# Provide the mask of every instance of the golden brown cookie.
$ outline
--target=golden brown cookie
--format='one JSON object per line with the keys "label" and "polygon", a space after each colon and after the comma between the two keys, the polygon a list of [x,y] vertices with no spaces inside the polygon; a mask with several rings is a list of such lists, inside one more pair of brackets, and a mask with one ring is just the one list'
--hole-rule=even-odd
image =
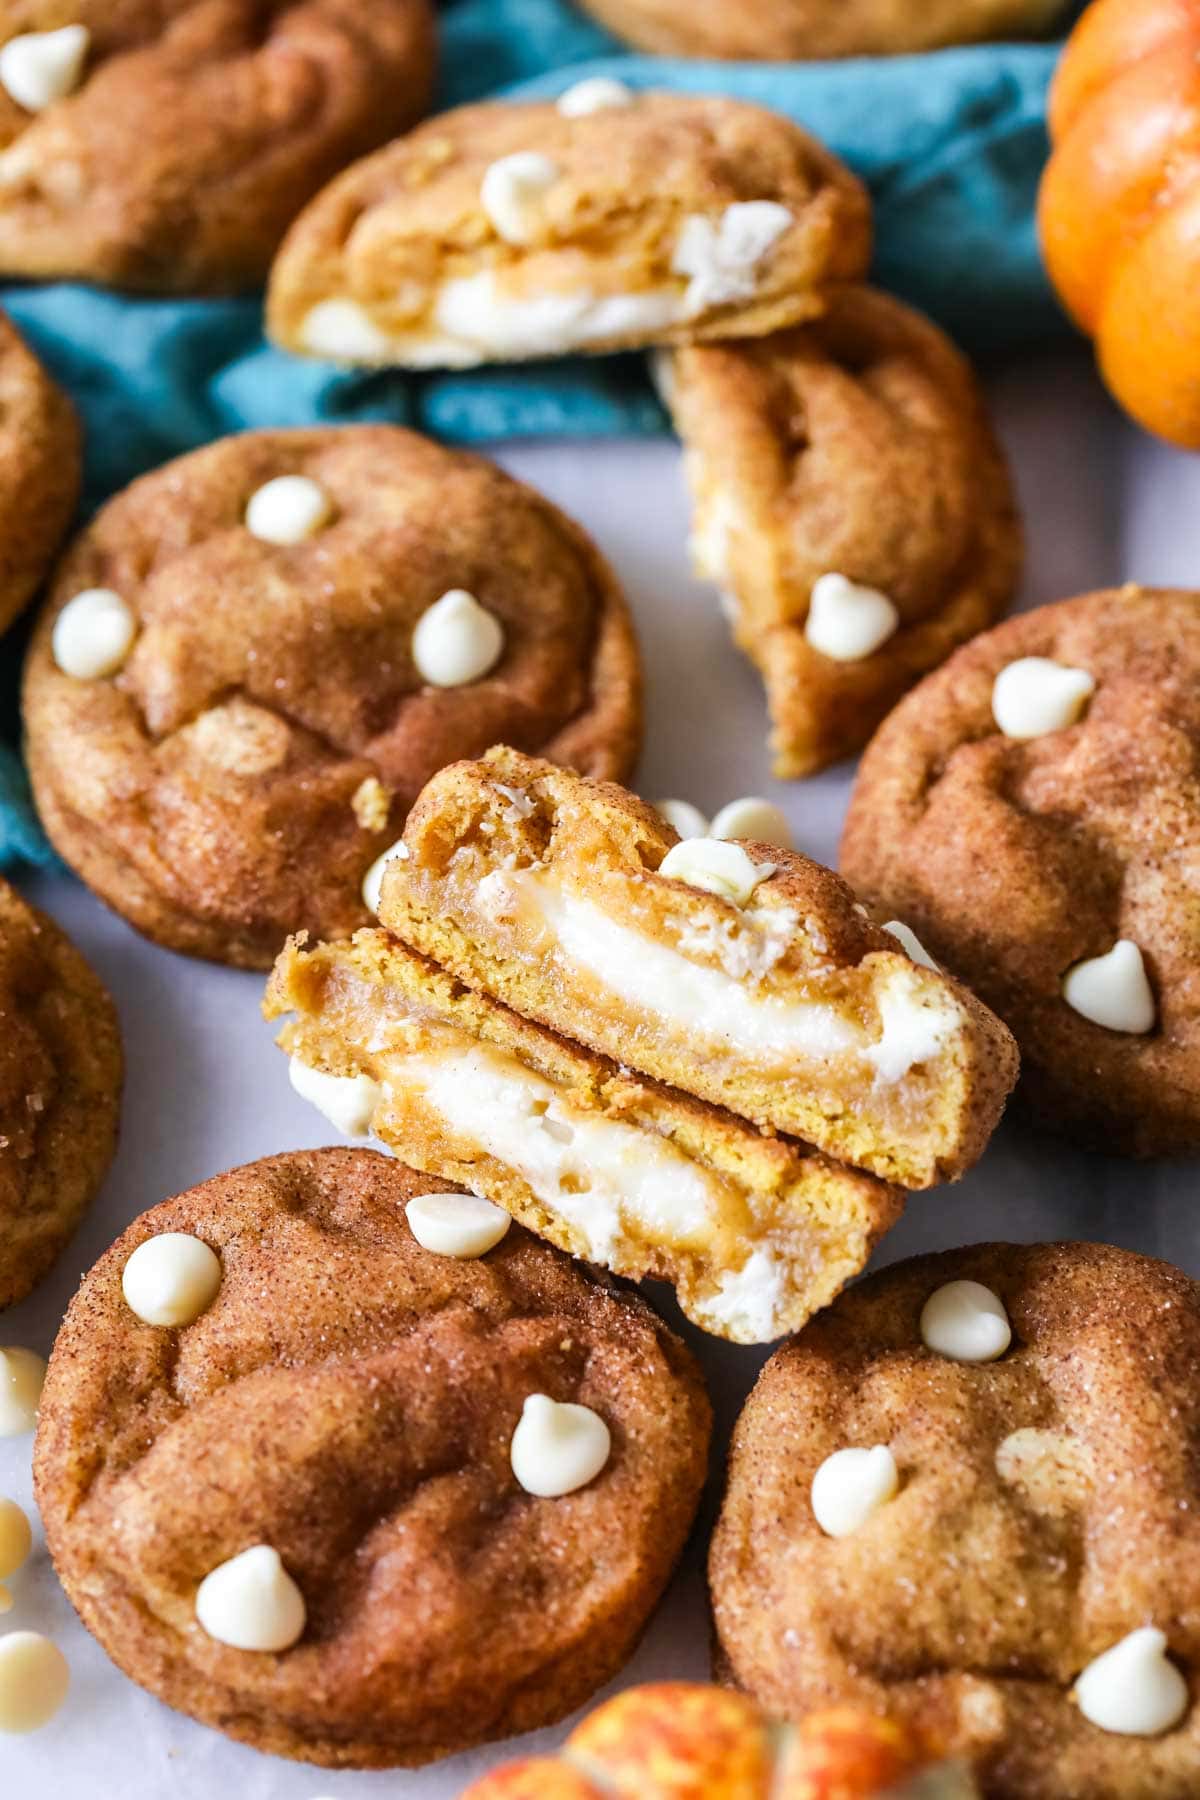
{"label": "golden brown cookie", "polygon": [[268,300],[269,334],[289,349],[352,363],[450,366],[717,337],[757,335],[819,312],[823,286],[862,274],[870,253],[870,202],[856,178],[814,139],[777,114],[735,100],[621,90],[624,102],[578,113],[570,103],[484,103],[440,116],[339,176],[291,229],[273,269]]}
{"label": "golden brown cookie", "polygon": [[18,615],[39,586],[70,523],[78,499],[81,476],[80,432],[73,406],[26,345],[5,314],[0,311],[0,632]]}
{"label": "golden brown cookie", "polygon": [[794,1140],[765,1136],[730,1114],[643,1079],[465,988],[384,931],[363,931],[350,943],[284,949],[265,1001],[267,1017],[296,1014],[280,1036],[298,1089],[350,1136],[373,1132],[416,1168],[475,1190],[562,1249],[623,1276],[669,1279],[687,1316],[707,1331],[738,1342],[766,1342],[798,1329],[863,1267],[876,1241],[899,1218],[904,1196],[871,1176],[847,1169]]}
{"label": "golden brown cookie", "polygon": [[1128,587],[1085,596],[1018,616],[967,646],[909,696],[884,724],[863,760],[842,840],[841,867],[862,895],[899,916],[1011,1026],[1023,1053],[1022,1095],[1043,1122],[1098,1148],[1142,1155],[1188,1153],[1200,1147],[1200,920],[1195,893],[1200,834],[1200,594]]}
{"label": "golden brown cookie", "polygon": [[[434,1184],[372,1151],[332,1149],[274,1157],[215,1178],[140,1217],[86,1276],[57,1339],[43,1396],[35,1455],[36,1492],[55,1566],[84,1622],[122,1669],[169,1704],[260,1749],[331,1767],[407,1766],[557,1720],[581,1703],[623,1665],[660,1595],[689,1528],[705,1472],[710,1409],[690,1354],[636,1297],[616,1291],[515,1226],[482,1260],[461,1261],[421,1249],[406,1223],[405,1204]],[[197,1588],[214,1569],[259,1544],[275,1551],[304,1602],[302,1635],[281,1652],[231,1647],[196,1617]],[[531,1393],[593,1410],[612,1435],[608,1460],[585,1486],[541,1499],[520,1486],[509,1461],[513,1434]],[[167,1231],[199,1237],[220,1258],[220,1289],[196,1322],[173,1329],[144,1324],[122,1297],[122,1271],[135,1248]]]}
{"label": "golden brown cookie", "polygon": [[954,44],[1039,33],[1050,27],[1065,9],[1065,0],[735,0],[593,0],[580,2],[617,35],[646,50],[660,54],[736,60],[798,60],[919,52]]}
{"label": "golden brown cookie", "polygon": [[[768,1362],[735,1429],[726,1494],[709,1561],[722,1670],[771,1711],[788,1717],[844,1702],[916,1721],[976,1763],[989,1800],[1187,1800],[1200,1785],[1200,1479],[1195,1451],[1199,1430],[1200,1286],[1176,1269],[1126,1251],[1088,1243],[1034,1246],[986,1245],[910,1260],[856,1285]],[[943,1285],[966,1281],[988,1289],[1011,1323],[1012,1346],[988,1363],[951,1360],[968,1342],[944,1336],[950,1295],[939,1300],[941,1332],[930,1329],[926,1303]],[[850,1448],[891,1454],[899,1491],[878,1488],[851,1513],[852,1490],[825,1459]],[[1079,1675],[1133,1632],[1164,1632],[1166,1653],[1144,1637],[1074,1692]],[[1130,1736],[1115,1729],[1123,1707]]]}
{"label": "golden brown cookie", "polygon": [[221,292],[253,287],[262,280],[286,226],[337,170],[422,116],[433,77],[433,20],[428,0],[272,0],[8,0],[0,6],[0,273],[45,279],[73,278],[154,293]]}
{"label": "golden brown cookie", "polygon": [[775,773],[786,777],[807,775],[860,748],[902,692],[964,640],[996,620],[1011,600],[1022,564],[1022,542],[1009,475],[971,368],[932,322],[882,293],[856,286],[839,291],[822,319],[750,343],[685,348],[661,364],[663,389],[681,435],[695,506],[693,552],[698,572],[723,588],[736,640],[763,672],[771,715]]}
{"label": "golden brown cookie", "polygon": [[28,903],[6,882],[0,880],[0,1308],[22,1299],[45,1275],[72,1234],[100,1184],[115,1152],[122,1080],[122,1052],[116,1013],[108,993],[78,950],[52,920]]}
{"label": "golden brown cookie", "polygon": [[[444,763],[504,736],[603,776],[628,772],[640,737],[640,669],[631,623],[615,579],[585,534],[547,501],[488,463],[389,426],[245,434],[212,444],[141,479],[105,507],[60,565],[27,662],[24,703],[29,759],[38,808],[55,846],[101,897],[159,943],[231,963],[267,967],[293,928],[336,937],[370,921],[359,889],[366,868],[395,835],[423,782]],[[110,599],[74,608],[75,596],[97,590]],[[482,645],[483,659],[449,665]]]}
{"label": "golden brown cookie", "polygon": [[[387,928],[469,985],[617,1062],[906,1187],[925,1187],[957,1177],[982,1154],[1016,1075],[1016,1054],[1009,1033],[964,987],[912,958],[869,918],[837,875],[797,853],[759,842],[739,846],[704,838],[685,845],[659,815],[620,787],[591,783],[505,748],[447,769],[429,783],[405,825],[406,854],[386,864],[379,915]],[[693,868],[697,855],[720,861],[716,884]]]}

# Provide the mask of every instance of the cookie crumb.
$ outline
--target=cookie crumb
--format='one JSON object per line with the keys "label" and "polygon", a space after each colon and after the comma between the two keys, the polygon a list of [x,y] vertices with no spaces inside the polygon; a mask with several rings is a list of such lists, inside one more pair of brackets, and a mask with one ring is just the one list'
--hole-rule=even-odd
{"label": "cookie crumb", "polygon": [[389,818],[392,796],[376,776],[369,776],[362,781],[351,798],[351,806],[358,824],[364,831],[377,832],[386,828]]}

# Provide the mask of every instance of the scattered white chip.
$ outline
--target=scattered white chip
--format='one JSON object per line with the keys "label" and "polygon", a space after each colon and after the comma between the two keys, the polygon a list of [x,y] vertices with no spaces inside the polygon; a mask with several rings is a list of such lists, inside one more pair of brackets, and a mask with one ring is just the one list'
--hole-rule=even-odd
{"label": "scattered white chip", "polygon": [[47,1367],[45,1360],[35,1352],[19,1347],[0,1348],[0,1438],[22,1435],[34,1429]]}
{"label": "scattered white chip", "polygon": [[376,858],[365,873],[362,883],[362,895],[367,908],[373,915],[378,916],[384,872],[388,863],[395,859],[408,861],[409,851],[407,846],[401,838],[390,846]]}
{"label": "scattered white chip", "polygon": [[510,1455],[513,1473],[523,1490],[538,1497],[551,1498],[563,1496],[586,1485],[596,1477],[607,1464],[611,1451],[611,1436],[606,1422],[589,1407],[571,1403],[559,1403],[544,1394],[532,1394],[525,1399],[522,1415],[512,1437]]}
{"label": "scattered white chip", "polygon": [[937,1288],[926,1301],[920,1317],[920,1335],[926,1348],[950,1360],[966,1363],[984,1363],[998,1359],[1009,1348],[1012,1336],[1010,1322],[1002,1301],[992,1290],[973,1280],[956,1280]]}
{"label": "scattered white chip", "polygon": [[306,1064],[296,1055],[289,1060],[289,1079],[296,1093],[313,1105],[344,1135],[351,1138],[363,1138],[369,1135],[372,1118],[382,1096],[381,1085],[367,1075],[341,1076],[318,1070]]}
{"label": "scattered white chip", "polygon": [[61,1651],[45,1636],[31,1631],[17,1631],[0,1636],[0,1733],[23,1734],[39,1729],[53,1718],[65,1701],[70,1681],[69,1667]]}
{"label": "scattered white chip", "polygon": [[130,1255],[122,1273],[122,1292],[128,1306],[144,1322],[155,1327],[174,1328],[190,1325],[209,1307],[221,1287],[222,1269],[219,1258],[207,1243],[192,1234],[166,1231],[143,1241]]}
{"label": "scattered white chip", "polygon": [[745,905],[759,884],[775,872],[774,865],[754,863],[741,845],[709,837],[687,839],[670,849],[660,865],[659,874],[716,895],[739,906]]}
{"label": "scattered white chip", "polygon": [[897,939],[901,946],[912,961],[935,972],[939,972],[939,966],[926,950],[910,927],[901,921],[894,920],[883,924],[882,929]]}
{"label": "scattered white chip", "polygon": [[811,1484],[811,1506],[818,1525],[829,1537],[842,1538],[855,1533],[896,1495],[899,1487],[899,1474],[893,1454],[888,1447],[879,1445],[872,1448],[847,1448],[832,1453],[817,1469]]}
{"label": "scattered white chip", "polygon": [[708,819],[697,807],[686,801],[668,798],[651,803],[654,809],[676,832],[681,839],[697,838],[709,835],[710,827]]}
{"label": "scattered white chip", "polygon": [[1060,664],[1050,659],[1035,656],[1016,660],[1002,669],[995,679],[992,692],[992,711],[995,722],[1005,736],[1018,740],[1027,740],[1066,728],[1077,722],[1096,687],[1095,679],[1085,670]]}
{"label": "scattered white chip", "polygon": [[1063,997],[1074,1011],[1091,1022],[1116,1032],[1142,1035],[1154,1030],[1157,1016],[1155,1000],[1146,972],[1140,948],[1132,940],[1121,939],[1105,955],[1078,963],[1068,971],[1063,980]]}
{"label": "scattered white chip", "polygon": [[685,300],[689,314],[751,298],[756,291],[756,273],[765,256],[794,222],[793,214],[779,203],[764,200],[731,203],[717,220],[701,214],[687,215],[679,232],[672,261],[672,273],[690,278]]}
{"label": "scattered white chip", "polygon": [[261,1652],[280,1652],[293,1646],[303,1634],[306,1621],[306,1605],[298,1587],[284,1568],[277,1550],[267,1545],[254,1545],[213,1569],[200,1584],[195,1601],[196,1620],[211,1638],[237,1649]]}
{"label": "scattered white chip", "polygon": [[876,589],[858,584],[837,573],[826,573],[814,583],[805,628],[806,640],[821,654],[838,662],[858,662],[872,655],[896,633],[900,623],[899,611],[889,597]]}
{"label": "scattered white chip", "polygon": [[542,203],[546,194],[560,178],[561,170],[551,159],[537,152],[515,152],[492,163],[485,172],[480,189],[480,200],[483,210],[501,238],[512,245],[525,246],[535,241],[540,233],[543,215]]}
{"label": "scattered white chip", "polygon": [[271,479],[253,493],[246,508],[245,523],[251,534],[264,541],[280,546],[295,545],[313,535],[329,522],[333,511],[332,501],[325,489],[307,476],[285,475]]}
{"label": "scattered white chip", "polygon": [[0,49],[0,82],[12,98],[27,111],[38,112],[75,91],[80,84],[91,40],[89,29],[81,24],[70,24],[55,30],[23,33],[8,40]]}
{"label": "scattered white chip", "polygon": [[504,1210],[483,1198],[457,1193],[432,1193],[418,1196],[406,1204],[406,1217],[416,1240],[425,1249],[433,1253],[458,1259],[474,1259],[483,1256],[502,1240],[511,1226],[511,1218]]}
{"label": "scattered white chip", "polygon": [[414,662],[422,679],[440,688],[460,687],[480,679],[492,669],[504,651],[504,631],[499,621],[465,590],[451,589],[423,613],[413,632],[412,651]]}
{"label": "scattered white chip", "polygon": [[96,588],[81,591],[65,604],[57,616],[52,631],[51,645],[54,661],[62,672],[79,680],[96,680],[112,676],[121,668],[137,636],[137,620],[127,602],[112,589]]}
{"label": "scattered white chip", "polygon": [[1152,1737],[1167,1731],[1179,1723],[1189,1708],[1189,1690],[1183,1675],[1167,1654],[1167,1638],[1160,1629],[1148,1626],[1136,1629],[1090,1663],[1080,1674],[1073,1693],[1080,1710],[1087,1720],[1108,1733]]}
{"label": "scattered white chip", "polygon": [[561,115],[570,118],[587,116],[598,112],[628,107],[634,103],[636,95],[626,84],[614,78],[603,76],[596,76],[579,81],[564,91],[557,101],[557,109]]}
{"label": "scattered white chip", "polygon": [[32,1545],[32,1533],[29,1520],[23,1509],[15,1501],[0,1496],[0,1615],[10,1611],[13,1603],[11,1593],[2,1583],[19,1569],[29,1556]]}
{"label": "scattered white chip", "polygon": [[752,796],[731,801],[719,810],[711,824],[711,836],[723,840],[739,839],[759,841],[786,848],[793,848],[793,839],[788,819],[779,807],[760,797]]}

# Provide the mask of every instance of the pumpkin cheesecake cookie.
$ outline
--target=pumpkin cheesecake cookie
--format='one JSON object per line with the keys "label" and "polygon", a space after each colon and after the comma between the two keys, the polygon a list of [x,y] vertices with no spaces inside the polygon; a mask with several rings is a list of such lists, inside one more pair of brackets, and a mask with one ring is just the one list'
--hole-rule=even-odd
{"label": "pumpkin cheesecake cookie", "polygon": [[626,1066],[909,1188],[959,1176],[982,1153],[1016,1074],[1016,1054],[1007,1030],[970,993],[873,924],[841,879],[800,854],[767,844],[680,838],[661,816],[621,788],[589,782],[503,748],[479,762],[453,765],[431,781],[406,822],[402,851],[385,865],[379,916],[386,927],[462,981]]}
{"label": "pumpkin cheesecake cookie", "polygon": [[440,448],[413,433],[382,426],[246,434],[222,440],[144,477],[107,505],[71,549],[58,571],[27,662],[23,705],[36,803],[55,847],[101,897],[159,943],[233,964],[268,967],[291,929],[341,936],[370,921],[360,890],[365,871],[396,833],[422,783],[445,763],[505,736],[598,775],[619,776],[630,769],[640,736],[640,668],[631,622],[616,581],[586,535],[548,502],[482,459]]}
{"label": "pumpkin cheesecake cookie", "polygon": [[288,223],[332,175],[422,116],[433,79],[433,15],[427,0],[374,0],[366,7],[333,0],[35,0],[0,7],[0,273],[38,279],[77,279],[164,295],[232,291],[259,285]]}
{"label": "pumpkin cheesecake cookie", "polygon": [[287,947],[276,966],[265,1008],[269,1017],[295,1013],[281,1035],[297,1089],[351,1136],[373,1133],[426,1174],[470,1186],[562,1249],[625,1276],[672,1281],[686,1315],[712,1334],[740,1342],[766,1342],[797,1329],[863,1267],[876,1241],[901,1213],[900,1192],[786,1138],[764,1136],[734,1116],[632,1074],[468,989],[384,932],[364,930],[348,943]]}
{"label": "pumpkin cheesecake cookie", "polygon": [[1200,1487],[1195,1450],[1200,1428],[1200,1285],[1170,1266],[1120,1249],[1084,1244],[982,1245],[904,1262],[856,1285],[769,1360],[735,1429],[725,1496],[710,1555],[710,1579],[722,1673],[772,1712],[791,1718],[828,1705],[865,1706],[926,1730],[975,1766],[988,1800],[1183,1800],[1200,1789]]}
{"label": "pumpkin cheesecake cookie", "polygon": [[554,103],[485,103],[440,116],[347,171],[326,189],[293,226],[274,265],[268,301],[268,331],[285,348],[354,364],[448,366],[763,333],[820,312],[823,287],[861,275],[870,254],[870,211],[865,189],[835,157],[783,116],[734,100],[630,91],[617,84],[589,82]]}
{"label": "pumpkin cheesecake cookie", "polygon": [[736,640],[760,669],[767,687],[776,775],[803,777],[860,748],[902,693],[961,642],[995,622],[1014,596],[1023,546],[1010,479],[972,370],[947,337],[927,319],[880,292],[853,286],[839,291],[821,319],[750,343],[683,348],[659,365],[664,393],[685,446],[685,463],[695,502],[693,553],[698,572],[722,588]]}
{"label": "pumpkin cheesecake cookie", "polygon": [[1037,34],[1046,30],[1066,11],[1065,0],[737,0],[737,5],[725,0],[580,0],[584,7],[616,34],[650,53],[719,59],[784,61],[914,53],[956,44]]}
{"label": "pumpkin cheesecake cookie", "polygon": [[901,918],[1010,1025],[1023,1053],[1022,1095],[1041,1121],[1098,1148],[1138,1155],[1187,1154],[1200,1148],[1200,919],[1196,896],[1200,830],[1200,594],[1128,587],[1084,596],[1018,616],[966,646],[908,697],[882,727],[861,764],[842,843],[842,868],[863,897]]}
{"label": "pumpkin cheesecake cookie", "polygon": [[0,311],[0,632],[21,612],[42,581],[74,514],[81,482],[80,431],[74,409],[4,314]]}
{"label": "pumpkin cheesecake cookie", "polygon": [[108,1169],[116,1146],[122,1079],[122,1055],[117,1017],[109,995],[81,954],[52,920],[28,903],[6,882],[0,881],[0,1308],[22,1299],[46,1274],[76,1228]]}
{"label": "pumpkin cheesecake cookie", "polygon": [[366,1150],[331,1149],[273,1157],[215,1178],[141,1216],[85,1277],[50,1358],[35,1449],[36,1493],[56,1569],[85,1624],[121,1669],[170,1705],[259,1749],[330,1767],[410,1766],[560,1719],[614,1675],[629,1655],[666,1583],[690,1526],[705,1473],[710,1409],[691,1355],[635,1295],[619,1293],[516,1226],[480,1234],[478,1201],[463,1195],[425,1199],[431,1184],[394,1160]]}

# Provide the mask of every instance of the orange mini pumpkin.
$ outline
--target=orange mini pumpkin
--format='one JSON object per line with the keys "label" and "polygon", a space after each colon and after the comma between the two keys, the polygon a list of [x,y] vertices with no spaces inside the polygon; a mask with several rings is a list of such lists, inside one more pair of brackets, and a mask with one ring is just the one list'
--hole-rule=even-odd
{"label": "orange mini pumpkin", "polygon": [[1200,0],[1093,0],[1067,43],[1050,94],[1050,128],[1054,151],[1042,183],[1038,220],[1046,263],[1065,306],[1095,342],[1101,372],[1118,401],[1145,427],[1184,447],[1200,448]]}

